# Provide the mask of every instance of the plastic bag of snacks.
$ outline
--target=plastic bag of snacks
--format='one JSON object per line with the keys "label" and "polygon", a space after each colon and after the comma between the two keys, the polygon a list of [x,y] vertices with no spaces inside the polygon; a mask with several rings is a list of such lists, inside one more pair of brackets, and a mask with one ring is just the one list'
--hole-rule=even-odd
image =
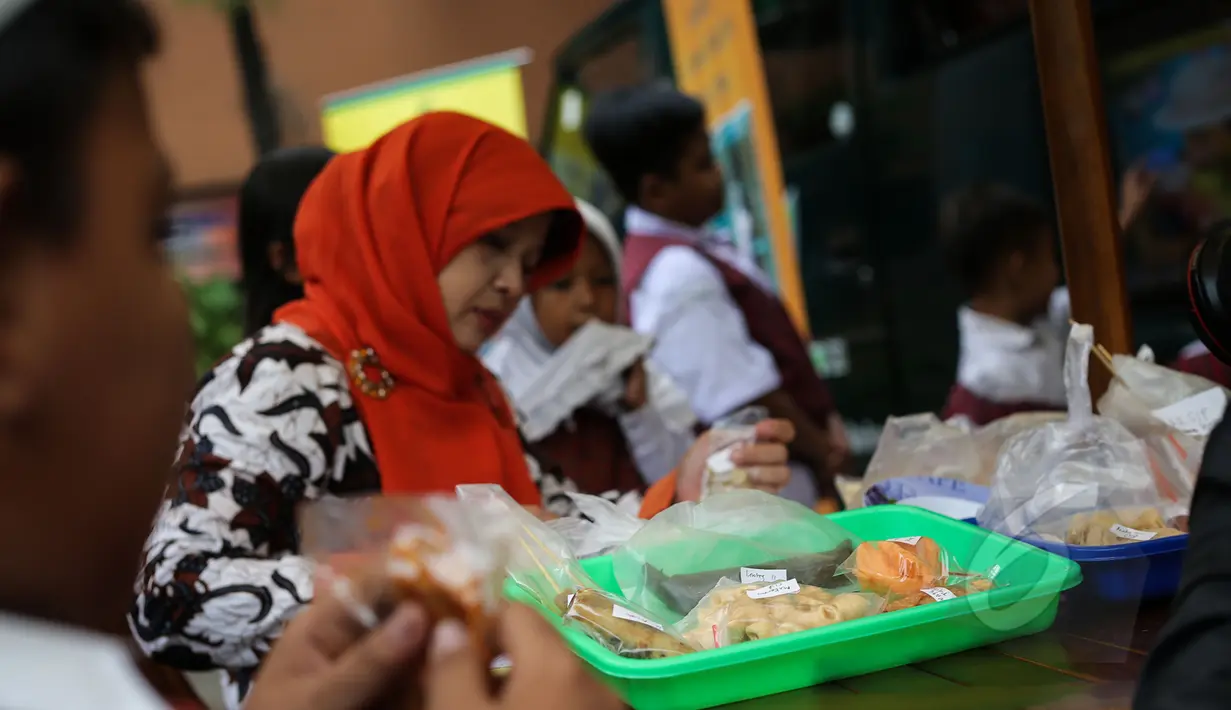
{"label": "plastic bag of snacks", "polygon": [[599,589],[595,581],[583,570],[564,539],[546,524],[520,506],[501,487],[494,485],[465,485],[457,487],[458,500],[478,512],[487,520],[511,520],[511,549],[508,556],[508,576],[543,607],[560,615],[568,626],[576,627],[613,652],[631,658],[662,658],[692,651],[667,624],[646,610]]}
{"label": "plastic bag of snacks", "polygon": [[744,642],[776,637],[870,616],[880,612],[886,606],[883,598],[867,593],[837,593],[817,587],[800,583],[794,579],[770,583],[742,584],[723,578],[677,626],[688,642],[701,649],[720,648]]}
{"label": "plastic bag of snacks", "polygon": [[591,588],[576,591],[565,599],[563,617],[568,625],[576,627],[613,652],[627,658],[644,659],[669,658],[693,652],[695,648],[685,641],[671,626],[644,609],[605,591]]}
{"label": "plastic bag of snacks", "polygon": [[567,493],[583,517],[560,518],[546,522],[548,526],[562,537],[576,556],[582,559],[611,553],[616,548],[626,542],[647,522],[637,516],[637,510],[628,510],[599,497],[585,494]]}
{"label": "plastic bag of snacks", "polygon": [[977,482],[982,478],[981,464],[974,438],[970,431],[960,426],[940,421],[934,414],[926,413],[900,417],[891,417],[886,421],[876,448],[866,470],[860,495],[860,504],[872,486],[885,480],[907,477],[938,477]]}
{"label": "plastic bag of snacks", "polygon": [[565,541],[536,516],[521,506],[498,485],[479,484],[457,486],[457,499],[485,519],[496,521],[507,531],[509,548],[507,563],[507,575],[544,607],[563,614],[564,596],[579,589],[598,586],[583,569]]}
{"label": "plastic bag of snacks", "polygon": [[993,580],[982,576],[966,578],[935,587],[924,587],[915,592],[890,598],[885,610],[887,612],[927,605],[959,598],[975,593],[990,590],[995,586]]}
{"label": "plastic bag of snacks", "polygon": [[471,632],[476,648],[488,648],[492,615],[500,603],[511,529],[507,519],[488,520],[474,509],[454,499],[440,496],[418,497],[377,496],[360,498],[324,498],[305,504],[300,513],[303,552],[317,562],[319,577],[341,599],[349,601],[356,618],[371,628],[400,601],[411,599],[423,605],[433,623],[449,618],[462,621]]}
{"label": "plastic bag of snacks", "polygon": [[1187,532],[1187,516],[1181,515],[1166,517],[1156,508],[1121,508],[1074,515],[1070,520],[1064,543],[1077,546],[1105,546],[1145,541],[1180,535]]}
{"label": "plastic bag of snacks", "polygon": [[1093,346],[1093,330],[1087,325],[1074,325],[1071,331],[1065,362],[1065,378],[1069,407],[1068,419],[1029,431],[1008,440],[1002,451],[988,502],[977,518],[980,525],[1012,537],[1030,536],[1051,540],[1064,540],[1074,515],[1125,508],[1156,508],[1164,519],[1182,513],[1185,506],[1171,501],[1161,494],[1145,444],[1116,420],[1094,415],[1087,383],[1090,353]]}
{"label": "plastic bag of snacks", "polygon": [[750,584],[795,579],[801,584],[833,589],[851,583],[837,569],[853,550],[856,539],[839,525],[799,504],[761,491],[747,490],[715,495],[701,503],[679,503],[649,520],[626,544],[613,552],[613,569],[625,597],[656,613],[677,618],[689,612],[723,577]]}
{"label": "plastic bag of snacks", "polygon": [[717,493],[750,488],[749,472],[736,466],[732,460],[732,454],[741,447],[756,441],[755,425],[768,417],[768,412],[764,407],[754,406],[746,408],[718,421],[711,427],[709,437],[710,451],[704,470],[702,488],[702,499]]}

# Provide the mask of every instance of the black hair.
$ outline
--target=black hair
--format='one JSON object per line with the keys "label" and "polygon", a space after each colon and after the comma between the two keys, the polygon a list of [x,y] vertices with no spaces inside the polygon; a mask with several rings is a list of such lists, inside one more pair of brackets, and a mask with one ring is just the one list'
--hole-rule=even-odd
{"label": "black hair", "polygon": [[140,0],[31,0],[0,27],[0,154],[15,160],[19,173],[13,189],[0,207],[9,226],[17,226],[58,241],[66,241],[76,224],[81,196],[81,145],[106,83],[119,71],[133,69],[158,50],[156,25]]}
{"label": "black hair", "polygon": [[941,211],[940,230],[942,246],[950,266],[969,296],[980,295],[996,277],[997,265],[1011,255],[1020,252],[1030,253],[1039,247],[1044,239],[1050,239],[1051,213],[1042,203],[1010,187],[994,184],[983,184],[964,188],[947,197]]}
{"label": "black hair", "polygon": [[649,174],[675,177],[689,139],[705,129],[705,110],[700,102],[668,85],[656,84],[620,89],[596,96],[583,127],[583,135],[590,149],[626,201],[636,204],[641,179]]}
{"label": "black hair", "polygon": [[294,263],[293,225],[300,201],[309,186],[335,154],[324,147],[299,147],[278,150],[265,155],[251,171],[242,185],[239,198],[238,239],[242,269],[241,287],[245,298],[245,329],[250,334],[270,323],[277,308],[304,295],[302,286],[288,281],[270,262],[269,247],[274,244],[283,245],[289,263]]}

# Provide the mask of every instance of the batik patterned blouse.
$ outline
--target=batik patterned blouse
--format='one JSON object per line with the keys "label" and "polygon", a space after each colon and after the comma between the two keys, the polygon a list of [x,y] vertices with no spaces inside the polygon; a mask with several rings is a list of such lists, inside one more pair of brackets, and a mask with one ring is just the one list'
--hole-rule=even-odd
{"label": "batik patterned blouse", "polygon": [[[142,648],[156,660],[186,670],[225,669],[228,705],[237,709],[259,663],[285,625],[312,597],[312,563],[301,555],[294,514],[297,503],[329,495],[350,495],[380,492],[381,481],[367,433],[351,395],[344,367],[301,329],[287,323],[267,327],[240,345],[202,380],[194,397],[175,465],[174,478],[147,543],[129,623]],[[528,453],[526,461],[543,494],[545,507],[558,515],[575,514],[566,492],[577,490],[573,483]]]}

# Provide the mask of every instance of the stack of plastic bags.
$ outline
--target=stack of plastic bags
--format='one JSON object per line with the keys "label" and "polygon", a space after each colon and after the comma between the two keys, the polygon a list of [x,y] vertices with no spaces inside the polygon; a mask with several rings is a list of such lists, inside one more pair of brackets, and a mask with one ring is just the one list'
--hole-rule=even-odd
{"label": "stack of plastic bags", "polygon": [[1070,544],[1111,544],[1141,541],[1181,530],[1192,488],[1175,489],[1184,483],[1161,469],[1146,443],[1118,420],[1094,414],[1088,384],[1089,356],[1093,348],[1092,328],[1076,324],[1071,331],[1065,362],[1065,380],[1068,397],[1068,418],[1016,435],[1005,444],[1000,454],[988,503],[978,517],[979,525],[1013,537],[1029,537]]}

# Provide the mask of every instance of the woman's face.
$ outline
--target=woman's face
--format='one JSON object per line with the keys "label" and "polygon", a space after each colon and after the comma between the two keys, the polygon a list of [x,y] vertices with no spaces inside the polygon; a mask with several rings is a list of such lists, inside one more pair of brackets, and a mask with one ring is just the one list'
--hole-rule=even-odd
{"label": "woman's face", "polygon": [[461,251],[437,276],[446,313],[457,345],[466,352],[473,353],[503,325],[524,293],[529,276],[537,266],[552,222],[552,215],[544,213],[507,225],[481,238]]}
{"label": "woman's face", "polygon": [[593,317],[612,324],[616,318],[618,291],[614,267],[608,255],[596,238],[588,232],[582,246],[580,257],[572,271],[553,284],[535,293],[532,297],[536,317],[545,336],[552,345],[559,347],[578,329]]}

